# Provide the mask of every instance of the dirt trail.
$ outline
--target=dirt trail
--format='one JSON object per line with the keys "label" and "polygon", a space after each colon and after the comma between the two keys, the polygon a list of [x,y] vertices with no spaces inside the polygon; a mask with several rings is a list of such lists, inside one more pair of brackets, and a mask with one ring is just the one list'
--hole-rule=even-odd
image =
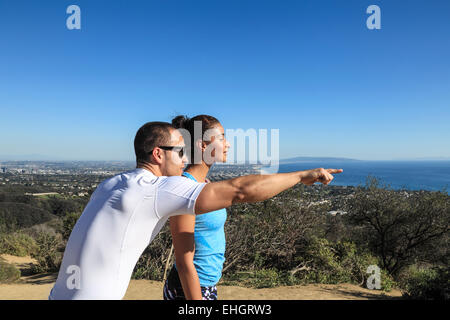
{"label": "dirt trail", "polygon": [[[324,285],[318,285],[295,286],[259,289],[254,289],[235,286],[218,286],[218,295],[221,300],[228,300],[232,299],[241,300],[356,300],[379,299],[397,299],[401,297],[401,292],[397,290],[393,290],[387,293],[362,288],[352,284]],[[0,284],[0,300],[36,300],[47,299],[49,293],[56,279],[57,274],[47,274],[29,275],[26,271],[34,261],[29,257],[18,257],[7,255],[0,256],[8,262],[14,264],[21,270],[23,275],[18,283],[10,284]],[[146,280],[131,280],[130,284],[124,299],[137,300],[162,300],[162,282]]]}

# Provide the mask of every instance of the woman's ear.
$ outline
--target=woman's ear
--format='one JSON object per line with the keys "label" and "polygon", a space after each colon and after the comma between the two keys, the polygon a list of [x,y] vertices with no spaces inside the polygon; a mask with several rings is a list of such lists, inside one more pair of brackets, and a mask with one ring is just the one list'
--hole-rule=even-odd
{"label": "woman's ear", "polygon": [[195,144],[196,147],[199,151],[200,149],[202,153],[204,152],[207,146],[206,142],[202,141],[203,140],[198,139]]}

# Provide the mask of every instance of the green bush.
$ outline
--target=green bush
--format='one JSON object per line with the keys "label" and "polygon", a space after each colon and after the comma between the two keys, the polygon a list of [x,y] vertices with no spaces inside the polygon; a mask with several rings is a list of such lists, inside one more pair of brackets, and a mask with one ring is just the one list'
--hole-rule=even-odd
{"label": "green bush", "polygon": [[350,236],[358,245],[366,247],[375,255],[380,258],[380,268],[387,270],[393,277],[398,277],[402,270],[418,261],[436,264],[448,257],[449,252],[448,241],[448,231],[450,223],[450,198],[446,192],[399,192],[386,187],[380,188],[377,179],[369,179],[365,188],[361,187],[356,189],[354,196],[348,199],[345,209],[348,213],[344,216],[346,221],[353,231]]}
{"label": "green bush", "polygon": [[0,253],[23,257],[29,255],[37,251],[37,245],[35,240],[31,237],[26,234],[22,233],[13,233],[11,234],[5,234],[0,236]]}
{"label": "green bush", "polygon": [[81,212],[86,204],[85,199],[66,199],[59,196],[52,196],[47,199],[46,204],[49,207],[49,211],[53,214],[59,217],[63,217],[70,213],[75,212]]}
{"label": "green bush", "polygon": [[[371,275],[366,272],[369,265],[378,265],[378,260],[366,251],[359,249],[354,243],[345,241],[331,242],[324,238],[312,237],[304,252],[298,252],[295,259],[297,263],[297,267],[291,269],[263,268],[254,268],[253,270],[241,271],[226,274],[223,281],[225,285],[232,285],[237,284],[259,288],[272,287],[283,285],[290,285],[314,283],[332,284],[343,283],[354,283],[365,287],[367,279]],[[381,270],[381,289],[385,291],[389,291],[396,285],[392,278],[385,270]],[[261,258],[255,254],[256,260]]]}
{"label": "green bush", "polygon": [[36,241],[38,248],[32,255],[33,258],[37,260],[37,265],[33,264],[32,270],[34,273],[53,272],[58,271],[62,260],[62,254],[58,250],[62,248],[63,244],[61,237],[59,234],[54,235],[54,234],[42,232],[37,237]]}
{"label": "green bush", "polygon": [[2,225],[2,229],[8,232],[12,232],[24,228],[30,227],[34,225],[43,223],[48,221],[54,218],[55,216],[46,211],[28,204],[9,202],[0,202],[0,224]]}
{"label": "green bush", "polygon": [[381,270],[381,290],[388,292],[397,287],[398,287],[398,285],[396,281],[394,279],[386,270],[382,269]]}
{"label": "green bush", "polygon": [[297,279],[289,274],[289,272],[281,271],[274,268],[268,269],[258,269],[251,271],[245,271],[230,273],[224,276],[220,283],[222,285],[237,285],[256,288],[270,288],[280,286],[286,286],[300,284],[301,282]]}
{"label": "green bush", "polygon": [[[159,263],[152,263],[151,259],[146,259],[145,257],[141,260],[140,258],[140,260],[132,275],[132,279],[142,279],[159,280],[159,281],[162,279],[161,272],[162,271],[161,266]],[[170,268],[172,267],[171,265]]]}
{"label": "green bush", "polygon": [[411,299],[438,300],[450,300],[450,276],[449,269],[444,267],[424,268],[420,268],[416,266],[412,266],[401,276],[400,287],[402,289],[404,297]]}
{"label": "green bush", "polygon": [[0,283],[10,283],[16,281],[20,278],[21,274],[20,270],[17,269],[14,265],[6,263],[5,261],[1,260],[0,261]]}
{"label": "green bush", "polygon": [[286,192],[274,198],[261,203],[234,205],[227,210],[228,218],[225,226],[226,242],[226,258],[223,273],[230,275],[235,272],[244,271],[251,271],[265,269],[273,269],[286,272],[296,267],[295,258],[304,248],[311,234],[320,233],[320,227],[323,221],[326,208],[318,207],[308,207],[308,203],[299,202],[296,198],[302,196],[294,192],[292,194]]}
{"label": "green bush", "polygon": [[[164,271],[171,247],[171,237],[168,224],[166,224],[155,238],[146,249],[139,259],[133,271],[132,279],[144,279],[160,281],[163,279]],[[171,262],[169,265],[169,270],[173,267]]]}
{"label": "green bush", "polygon": [[293,270],[299,279],[304,283],[324,283],[328,284],[347,283],[353,283],[361,285],[365,285],[367,279],[370,275],[366,273],[368,266],[378,264],[377,259],[367,252],[360,249],[353,243],[344,241],[331,242],[324,238],[312,237],[311,241],[304,253],[300,254],[296,260],[299,262],[299,271]]}
{"label": "green bush", "polygon": [[277,271],[278,270],[272,269],[261,269],[263,270],[259,270],[255,271],[252,277],[250,284],[255,287],[258,288],[268,288],[275,287],[280,285],[282,281],[281,277]]}
{"label": "green bush", "polygon": [[62,226],[62,236],[64,240],[68,240],[69,237],[73,229],[73,228],[80,217],[82,213],[78,213],[74,212],[75,213],[70,213],[66,215],[63,219]]}

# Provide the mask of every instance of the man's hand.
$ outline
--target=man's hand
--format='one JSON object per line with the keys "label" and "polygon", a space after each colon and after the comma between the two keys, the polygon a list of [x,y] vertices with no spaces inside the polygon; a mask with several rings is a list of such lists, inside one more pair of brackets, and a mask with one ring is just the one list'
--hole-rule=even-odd
{"label": "man's hand", "polygon": [[344,171],[341,169],[330,169],[318,168],[316,169],[308,170],[304,171],[304,175],[301,178],[301,183],[305,184],[306,185],[312,185],[316,182],[320,182],[326,185],[328,185],[333,179],[334,178],[332,174],[340,173]]}

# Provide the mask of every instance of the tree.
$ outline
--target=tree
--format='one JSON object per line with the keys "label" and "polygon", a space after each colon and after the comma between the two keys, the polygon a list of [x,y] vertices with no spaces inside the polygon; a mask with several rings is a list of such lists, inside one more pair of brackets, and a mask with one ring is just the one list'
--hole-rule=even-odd
{"label": "tree", "polygon": [[353,198],[348,201],[346,219],[354,228],[359,240],[365,243],[376,254],[381,258],[382,268],[387,270],[391,275],[396,276],[406,266],[419,260],[438,260],[439,257],[423,252],[430,244],[444,240],[449,230],[450,212],[450,197],[442,192],[402,192],[392,190],[386,187],[380,188],[377,179],[371,178],[365,188],[358,188]]}
{"label": "tree", "polygon": [[62,230],[62,234],[63,240],[67,241],[69,238],[75,225],[79,218],[80,218],[81,214],[79,213],[73,212],[75,213],[70,213],[66,215],[63,219]]}
{"label": "tree", "polygon": [[22,228],[30,227],[34,225],[46,222],[54,218],[54,216],[46,211],[36,207],[31,206],[26,204],[10,202],[0,202],[0,223],[3,227],[2,228],[7,232],[15,231]]}

